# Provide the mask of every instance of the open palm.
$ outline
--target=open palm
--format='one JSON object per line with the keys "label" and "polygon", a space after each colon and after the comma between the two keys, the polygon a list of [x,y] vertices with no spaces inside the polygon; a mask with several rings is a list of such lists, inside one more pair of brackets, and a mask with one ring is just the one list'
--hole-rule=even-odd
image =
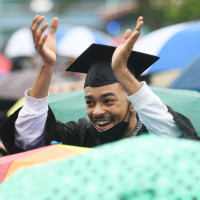
{"label": "open palm", "polygon": [[44,21],[44,17],[42,16],[43,17],[36,16],[33,21],[30,28],[32,32],[34,42],[35,46],[36,49],[41,56],[43,60],[43,62],[45,62],[49,64],[54,64],[56,60],[56,50],[57,46],[56,41],[56,32],[58,24],[58,18],[53,18],[53,20],[52,20],[49,34],[43,34],[47,28],[48,27],[48,23],[45,23],[45,24],[42,28],[38,30],[40,24]]}
{"label": "open palm", "polygon": [[128,59],[135,43],[140,34],[140,31],[143,24],[143,17],[139,17],[137,21],[136,29],[134,31],[131,36],[131,30],[129,29],[127,29],[124,35],[123,41],[121,45],[118,46],[113,54],[112,59],[112,69],[115,71],[121,70],[126,68]]}

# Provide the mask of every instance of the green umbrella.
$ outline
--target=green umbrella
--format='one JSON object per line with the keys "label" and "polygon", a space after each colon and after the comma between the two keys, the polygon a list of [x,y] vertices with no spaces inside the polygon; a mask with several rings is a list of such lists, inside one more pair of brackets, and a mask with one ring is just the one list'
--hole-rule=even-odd
{"label": "green umbrella", "polygon": [[[100,146],[94,151],[70,158],[30,167],[25,169],[21,169],[0,185],[0,200],[24,200],[22,199],[36,200],[40,199],[45,200],[58,199],[83,200],[85,199],[90,200],[132,200],[162,200],[166,199],[175,200],[179,199],[182,200],[197,199],[200,195],[200,172],[198,169],[200,162],[200,153],[199,142],[190,140],[158,137],[146,135],[140,137],[124,139],[120,141]],[[200,94],[197,92],[182,90],[152,88],[155,93],[162,99],[164,103],[170,106],[179,112],[188,116],[200,134],[200,111]],[[84,91],[80,91],[59,95],[50,95],[49,100],[49,104],[55,113],[56,118],[64,122],[71,120],[76,120],[81,117],[87,117],[84,99]]]}
{"label": "green umbrella", "polygon": [[[200,93],[198,92],[193,91],[189,90],[180,90],[164,88],[151,87],[151,88],[161,99],[165,104],[171,107],[176,111],[181,113],[188,117],[191,121],[200,136]],[[49,104],[52,109],[53,110],[56,117],[58,119],[63,122],[66,122],[72,120],[77,120],[82,117],[88,118],[87,117],[86,110],[86,106],[84,98],[84,91],[75,91],[77,92],[66,93],[68,94],[50,95],[49,98]]]}
{"label": "green umbrella", "polygon": [[0,185],[0,199],[3,200],[55,200],[132,200],[179,200],[191,200],[198,199],[200,195],[200,171],[198,167],[200,163],[200,153],[199,142],[190,140],[182,139],[166,138],[146,135],[135,138],[130,138],[98,147],[95,151],[90,152],[70,158],[23,169],[17,172]]}
{"label": "green umbrella", "polygon": [[[183,90],[163,88],[155,87],[151,87],[154,93],[158,95],[165,104],[171,107],[176,111],[181,113],[188,117],[191,121],[200,136],[200,93],[195,91],[189,90]],[[84,98],[84,92],[83,90],[77,91],[64,94],[50,95],[49,98],[49,104],[53,111],[57,119],[63,122],[67,122],[73,120],[77,120],[82,117],[88,118],[86,111],[86,106]],[[17,109],[22,105],[23,105],[24,99],[22,99],[9,110],[9,115]]]}

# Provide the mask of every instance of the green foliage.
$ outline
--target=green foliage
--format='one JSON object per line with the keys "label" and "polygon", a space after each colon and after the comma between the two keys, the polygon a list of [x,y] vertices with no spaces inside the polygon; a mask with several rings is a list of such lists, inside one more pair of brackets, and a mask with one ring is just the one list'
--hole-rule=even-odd
{"label": "green foliage", "polygon": [[152,30],[155,29],[171,24],[179,23],[193,20],[197,20],[200,19],[200,14],[199,10],[200,6],[200,1],[194,0],[138,0],[139,5],[139,9],[138,13],[143,16],[144,16],[146,22]]}
{"label": "green foliage", "polygon": [[62,0],[56,1],[54,0],[57,8],[57,12],[60,14],[65,13],[65,12],[70,4],[73,3],[77,3],[82,1],[84,0]]}

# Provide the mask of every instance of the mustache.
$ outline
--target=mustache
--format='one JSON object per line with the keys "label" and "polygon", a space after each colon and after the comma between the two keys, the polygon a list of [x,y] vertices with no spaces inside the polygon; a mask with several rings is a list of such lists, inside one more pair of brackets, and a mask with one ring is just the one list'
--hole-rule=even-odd
{"label": "mustache", "polygon": [[93,119],[91,120],[100,120],[105,119],[105,116],[103,115],[99,115],[91,118]]}
{"label": "mustache", "polygon": [[108,116],[104,114],[99,114],[101,115],[97,115],[93,117],[91,117],[91,120],[94,121],[100,120],[105,121],[112,121],[113,119],[113,117],[112,116]]}

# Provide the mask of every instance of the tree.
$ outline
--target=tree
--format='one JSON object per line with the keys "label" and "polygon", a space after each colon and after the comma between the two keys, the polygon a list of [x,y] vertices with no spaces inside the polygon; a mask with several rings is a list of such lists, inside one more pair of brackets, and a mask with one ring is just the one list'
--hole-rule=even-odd
{"label": "tree", "polygon": [[199,9],[200,5],[200,1],[194,0],[138,0],[139,8],[137,15],[138,14],[144,16],[145,20],[145,21],[152,30],[168,25],[188,21],[200,19],[200,14]]}

